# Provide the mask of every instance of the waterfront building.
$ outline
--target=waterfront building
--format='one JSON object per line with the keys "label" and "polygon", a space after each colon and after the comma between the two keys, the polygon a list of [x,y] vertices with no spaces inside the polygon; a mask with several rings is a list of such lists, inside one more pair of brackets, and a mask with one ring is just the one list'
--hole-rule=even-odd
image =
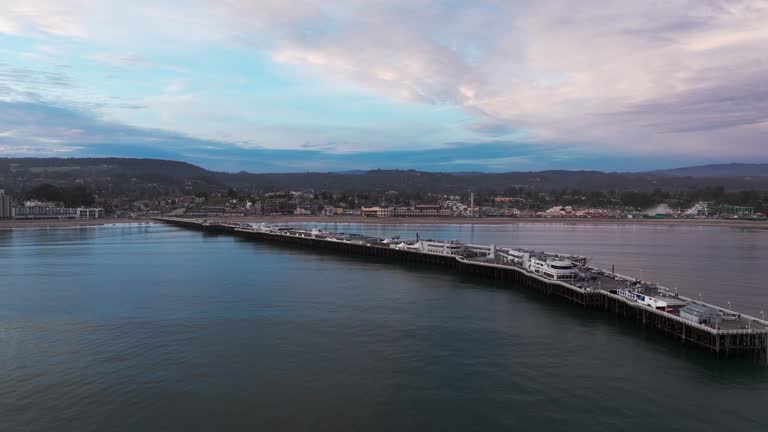
{"label": "waterfront building", "polygon": [[14,213],[13,218],[21,220],[47,220],[78,219],[95,219],[104,217],[104,208],[75,208],[48,206],[31,206],[29,207],[18,207],[13,209]]}
{"label": "waterfront building", "polygon": [[18,219],[22,220],[27,219],[77,219],[77,209],[61,207],[26,206],[24,207],[17,207],[15,210],[14,219]]}
{"label": "waterfront building", "polygon": [[418,205],[413,207],[365,207],[361,208],[361,214],[365,217],[449,217],[455,215],[454,211],[447,209],[442,209],[437,205]]}
{"label": "waterfront building", "polygon": [[448,217],[453,216],[454,212],[447,209],[441,209],[440,206],[434,205],[418,205],[413,208],[401,207],[395,208],[393,213],[395,217]]}
{"label": "waterfront building", "polygon": [[0,219],[9,219],[13,218],[13,209],[12,198],[10,195],[6,195],[4,190],[0,188]]}
{"label": "waterfront building", "polygon": [[420,240],[412,244],[402,242],[395,247],[398,249],[438,254],[460,256],[465,250],[465,246],[462,242],[452,241],[448,242],[431,240]]}
{"label": "waterfront building", "polygon": [[706,324],[715,325],[723,315],[723,313],[715,309],[699,304],[690,304],[680,309],[680,317],[698,324]]}
{"label": "waterfront building", "polygon": [[737,206],[725,205],[727,206],[723,206],[722,212],[722,216],[733,218],[750,219],[754,217],[755,211],[753,207]]}
{"label": "waterfront building", "polygon": [[104,217],[104,208],[77,208],[77,219],[96,219]]}
{"label": "waterfront building", "polygon": [[392,217],[394,214],[394,209],[391,207],[381,208],[383,207],[361,207],[361,215],[364,217]]}
{"label": "waterfront building", "polygon": [[571,281],[575,280],[578,275],[576,264],[573,262],[550,257],[532,256],[529,259],[529,264],[528,268],[535,273],[553,280],[566,280]]}

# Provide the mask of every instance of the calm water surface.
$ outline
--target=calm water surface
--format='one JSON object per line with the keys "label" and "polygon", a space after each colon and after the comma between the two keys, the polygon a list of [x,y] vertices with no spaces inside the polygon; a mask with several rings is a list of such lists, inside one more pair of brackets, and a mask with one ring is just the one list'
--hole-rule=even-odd
{"label": "calm water surface", "polygon": [[[478,281],[429,267],[400,266],[203,234],[160,225],[125,225],[95,228],[0,231],[0,431],[403,430],[713,430],[717,427],[749,432],[768,430],[768,367],[749,361],[721,361],[634,325],[493,282]],[[591,255],[596,263],[680,287],[680,292],[755,313],[768,304],[763,275],[768,258],[768,232],[715,228],[540,225],[486,226],[415,226],[337,225],[325,228],[390,236],[396,234],[540,248]]]}

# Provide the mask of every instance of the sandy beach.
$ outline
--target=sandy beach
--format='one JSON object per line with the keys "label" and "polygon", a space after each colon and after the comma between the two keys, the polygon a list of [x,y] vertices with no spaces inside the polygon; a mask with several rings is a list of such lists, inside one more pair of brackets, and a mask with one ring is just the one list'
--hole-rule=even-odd
{"label": "sandy beach", "polygon": [[[556,224],[577,225],[631,225],[717,227],[747,229],[768,229],[768,222],[762,221],[729,220],[721,219],[620,219],[598,218],[415,218],[383,218],[304,216],[286,216],[240,217],[234,216],[214,219],[235,222],[262,222],[271,224],[288,223],[322,223],[400,225],[410,224],[433,225],[447,225],[451,224],[470,225]],[[151,219],[106,218],[89,220],[0,220],[0,230],[66,227],[83,227],[130,223],[158,223]]]}
{"label": "sandy beach", "polygon": [[78,220],[74,219],[66,220],[0,220],[0,230],[17,229],[40,229],[51,228],[74,227],[105,226],[104,225],[136,223],[157,223],[150,219],[107,218],[102,219]]}

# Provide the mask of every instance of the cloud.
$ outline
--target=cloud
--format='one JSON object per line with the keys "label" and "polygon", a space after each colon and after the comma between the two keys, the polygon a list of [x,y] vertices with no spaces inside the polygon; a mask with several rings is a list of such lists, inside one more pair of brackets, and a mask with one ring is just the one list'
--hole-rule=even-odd
{"label": "cloud", "polygon": [[7,88],[9,93],[14,89],[16,93],[27,92],[34,92],[38,93],[54,91],[60,89],[73,87],[74,83],[69,75],[64,72],[39,70],[23,67],[13,67],[0,64],[0,87]]}
{"label": "cloud", "polygon": [[86,36],[86,31],[79,12],[90,9],[88,0],[69,0],[65,1],[43,0],[4,0],[0,6],[0,33],[16,35],[37,35],[44,34],[80,38]]}
{"label": "cloud", "polygon": [[134,52],[115,53],[111,52],[89,54],[87,58],[94,61],[105,63],[114,67],[118,67],[123,68],[128,67],[132,67],[148,69],[161,69],[174,72],[186,72],[183,68],[177,66],[160,64],[154,62],[142,54]]}
{"label": "cloud", "polygon": [[[0,102],[0,130],[6,131],[0,135],[0,141],[6,153],[15,154],[14,149],[28,149],[40,143],[45,144],[45,151],[65,152],[97,145],[104,146],[103,151],[109,151],[109,146],[129,144],[141,146],[182,149],[211,144],[176,133],[161,130],[137,128],[99,119],[87,111],[75,109],[70,107],[56,106],[30,102]],[[220,147],[224,144],[214,143]]]}
{"label": "cloud", "polygon": [[138,53],[130,52],[126,53],[122,53],[118,54],[114,53],[100,53],[92,54],[88,56],[89,59],[106,63],[115,66],[127,66],[150,67],[154,66],[152,62],[144,56]]}
{"label": "cloud", "polygon": [[515,128],[507,122],[490,119],[469,125],[469,129],[488,136],[499,137],[519,133],[519,129]]}
{"label": "cloud", "polygon": [[448,143],[444,148],[340,153],[335,151],[335,143],[311,144],[295,150],[285,150],[238,146],[227,142],[196,139],[176,132],[156,129],[138,128],[100,119],[88,111],[59,106],[25,102],[0,102],[0,157],[57,155],[73,157],[86,156],[150,157],[183,160],[199,164],[208,168],[231,171],[242,170],[261,172],[324,171],[337,171],[352,168],[360,169],[391,168],[404,169],[418,167],[425,170],[480,171],[505,171],[546,166],[569,152],[568,148],[540,147],[508,141],[489,144],[466,142]]}
{"label": "cloud", "polygon": [[[149,52],[195,55],[212,47],[265,56],[302,79],[360,87],[397,103],[433,105],[435,112],[462,111],[472,118],[461,126],[465,135],[487,143],[513,139],[549,150],[556,143],[568,143],[574,153],[699,158],[768,159],[764,137],[768,129],[768,63],[764,58],[768,48],[768,0],[670,0],[659,2],[535,0],[458,2],[450,0],[349,0],[332,3],[316,0],[197,0],[183,3],[146,1],[97,3],[80,0],[6,0],[0,6],[0,33],[82,41],[103,45],[91,59],[122,67],[161,68]],[[238,109],[184,88],[198,88],[197,81],[170,81],[152,97],[139,98],[121,108],[142,107],[147,119],[177,126],[186,120],[191,131],[204,122],[202,112],[228,117],[221,129],[232,133],[227,142],[260,141],[264,127],[252,128],[248,116],[240,116]],[[379,129],[353,128],[342,117],[333,125],[273,124],[272,131],[304,128],[318,135],[292,143],[292,147],[324,152],[334,149],[368,154],[410,144],[383,139]],[[64,75],[0,67],[0,98],[10,94],[27,101],[52,100],[48,91],[74,84]],[[273,133],[268,145],[286,145],[281,141]],[[225,81],[216,76],[204,76],[225,88]],[[442,136],[429,147],[445,146]],[[248,70],[236,71],[250,80]],[[482,160],[469,155],[461,160]]]}
{"label": "cloud", "polygon": [[740,70],[713,70],[709,72],[710,77],[698,86],[678,92],[673,95],[660,97],[652,101],[633,104],[620,114],[626,121],[639,123],[648,127],[672,133],[703,132],[731,128],[747,127],[768,123],[768,75],[760,68],[745,68]]}
{"label": "cloud", "polygon": [[[444,106],[459,106],[482,119],[469,129],[493,136],[523,127],[535,141],[579,141],[585,147],[615,151],[703,154],[713,155],[725,139],[734,153],[745,155],[757,150],[761,157],[768,157],[768,150],[755,149],[753,142],[764,134],[768,108],[763,95],[768,68],[762,54],[768,50],[768,2],[763,0],[632,2],[585,0],[574,6],[571,2],[548,0],[506,2],[386,1],[349,1],[338,7],[324,7],[324,3],[307,1],[294,14],[282,3],[225,2],[232,20],[244,29],[255,22],[260,32],[271,34],[273,59],[327,79],[351,82],[397,99]],[[279,17],[272,25],[269,17]]]}

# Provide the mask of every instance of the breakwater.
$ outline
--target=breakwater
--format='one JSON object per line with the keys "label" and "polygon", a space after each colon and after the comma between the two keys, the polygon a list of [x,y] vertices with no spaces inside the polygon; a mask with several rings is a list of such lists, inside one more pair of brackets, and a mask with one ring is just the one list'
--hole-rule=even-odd
{"label": "breakwater", "polygon": [[273,242],[311,249],[328,250],[350,255],[394,262],[431,264],[473,276],[511,282],[510,286],[520,287],[577,304],[597,312],[609,313],[672,337],[684,344],[691,345],[724,357],[747,355],[763,358],[768,354],[768,322],[681,296],[676,296],[679,300],[708,307],[728,315],[733,320],[717,328],[683,319],[678,315],[639,303],[595,284],[590,287],[579,286],[571,281],[552,280],[518,266],[466,256],[441,253],[428,253],[394,247],[390,245],[353,238],[344,240],[300,230],[288,230],[284,231],[258,229],[246,224],[222,223],[200,220],[169,218],[157,218],[161,221],[183,227],[202,231],[236,235],[240,237],[257,241]]}

